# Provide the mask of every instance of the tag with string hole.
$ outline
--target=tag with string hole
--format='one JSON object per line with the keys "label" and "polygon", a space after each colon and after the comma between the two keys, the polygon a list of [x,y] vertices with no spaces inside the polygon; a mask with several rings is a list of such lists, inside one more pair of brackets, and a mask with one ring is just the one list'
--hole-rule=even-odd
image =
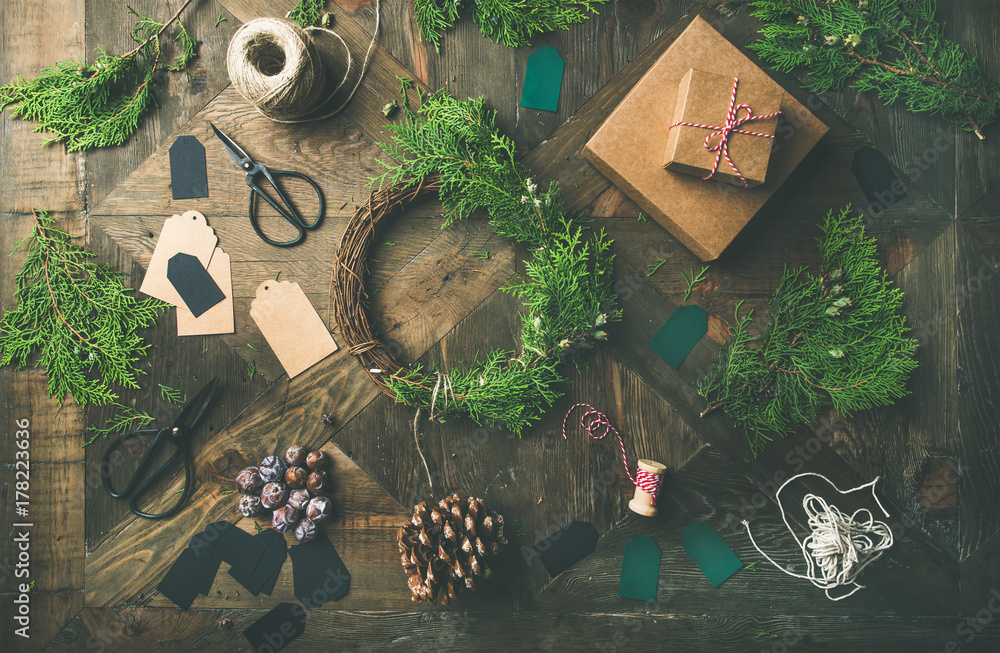
{"label": "tag with string hole", "polygon": [[255,298],[251,304],[250,314],[290,378],[304,371],[335,352],[338,348],[330,333],[299,285],[293,282],[268,280],[258,286]]}

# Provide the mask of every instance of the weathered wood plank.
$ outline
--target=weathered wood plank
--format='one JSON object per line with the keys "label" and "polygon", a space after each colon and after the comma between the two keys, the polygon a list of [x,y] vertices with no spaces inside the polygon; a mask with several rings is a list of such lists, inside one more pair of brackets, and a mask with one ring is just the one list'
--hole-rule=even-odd
{"label": "weathered wood plank", "polygon": [[[304,635],[281,650],[297,653],[333,646],[342,651],[411,651],[416,650],[492,652],[501,647],[504,651],[579,650],[622,651],[627,649],[663,647],[665,641],[680,650],[723,650],[735,653],[764,651],[807,650],[819,653],[876,649],[890,653],[943,650],[952,641],[970,653],[993,652],[1000,632],[995,620],[963,637],[962,623],[953,617],[872,617],[824,615],[801,617],[779,615],[748,617],[734,606],[731,611],[709,615],[678,615],[647,612],[645,604],[639,604],[624,614],[516,614],[492,612],[390,613],[311,611]],[[46,650],[60,653],[91,651],[103,646],[110,650],[161,650],[166,652],[200,650],[236,650],[247,644],[240,632],[262,616],[265,611],[201,610],[180,611],[164,609],[136,608],[117,613],[107,610],[85,609]],[[225,617],[233,620],[232,630],[220,631],[215,625]]]}
{"label": "weathered wood plank", "polygon": [[[0,400],[7,408],[2,430],[0,499],[8,510],[4,528],[8,534],[0,544],[0,617],[5,625],[0,631],[0,648],[6,651],[37,651],[42,649],[83,606],[84,568],[84,481],[83,450],[79,447],[78,434],[82,425],[83,412],[71,399],[63,406],[48,396],[47,379],[41,370],[33,369],[15,372],[7,368],[0,371]],[[28,420],[28,449],[22,449],[15,444],[24,439],[15,433],[22,428],[21,420]],[[14,622],[23,604],[28,610],[29,623]],[[24,515],[15,513],[15,501],[27,501]],[[27,604],[14,602],[23,594],[24,586],[29,588]],[[15,631],[26,625],[19,637]]]}
{"label": "weathered wood plank", "polygon": [[[226,49],[229,39],[238,26],[232,15],[214,0],[192,3],[179,18],[191,36],[202,41],[186,73],[157,73],[155,91],[158,107],[146,117],[125,146],[113,148],[101,148],[87,153],[87,206],[96,206],[164,143],[168,146],[175,139],[171,136],[229,84],[225,63]],[[92,59],[98,46],[110,53],[125,53],[134,47],[131,34],[134,22],[123,3],[112,3],[105,0],[85,0],[88,19],[86,26],[87,60]],[[159,22],[166,21],[183,4],[183,0],[138,0],[127,4],[134,10]],[[175,55],[172,37],[178,32],[175,26],[169,29],[164,39],[164,58],[167,62]],[[220,15],[228,18],[216,27],[215,22]],[[169,175],[163,179],[169,184]]]}
{"label": "weathered wood plank", "polygon": [[[83,209],[82,180],[83,154],[67,155],[61,145],[39,146],[46,134],[32,133],[38,124],[10,118],[12,109],[8,108],[0,118],[0,179],[4,180],[4,188],[0,196],[0,213],[30,213],[32,208],[71,211]],[[84,8],[82,3],[39,2],[30,0],[17,0],[6,4],[0,18],[0,84],[8,84],[20,77],[33,78],[58,60],[79,59],[84,56]]]}
{"label": "weathered wood plank", "polygon": [[994,501],[1000,494],[1000,398],[1000,262],[998,250],[985,248],[966,229],[958,228],[956,235],[955,280],[954,289],[957,312],[957,333],[956,370],[957,394],[955,404],[958,420],[955,439],[962,465],[961,476],[962,480],[958,500],[961,507],[961,558],[967,558],[1000,529],[1000,513]]}
{"label": "weathered wood plank", "polygon": [[956,353],[957,311],[952,296],[955,286],[955,239],[958,226],[953,224],[894,279],[905,294],[903,312],[920,345],[916,353],[919,366],[907,384],[912,393],[889,407],[858,413],[851,421],[850,435],[843,441],[840,451],[847,461],[864,476],[870,478],[881,475],[884,479],[882,491],[907,512],[946,549],[958,555],[960,516],[953,503],[943,498],[952,491],[959,477],[959,432],[956,408]]}

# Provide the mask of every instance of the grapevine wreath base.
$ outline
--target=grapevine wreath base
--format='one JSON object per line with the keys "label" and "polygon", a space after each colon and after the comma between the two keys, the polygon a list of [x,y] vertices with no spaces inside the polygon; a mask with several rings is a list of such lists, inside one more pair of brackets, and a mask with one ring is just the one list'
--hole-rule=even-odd
{"label": "grapevine wreath base", "polygon": [[[378,388],[401,404],[429,409],[431,419],[457,414],[466,415],[479,425],[502,426],[519,435],[563,394],[557,387],[564,379],[559,369],[564,363],[577,361],[607,335],[604,326],[621,318],[613,288],[611,242],[602,231],[590,231],[580,217],[568,216],[555,182],[545,191],[532,181],[529,171],[514,159],[514,143],[496,130],[493,112],[485,110],[482,98],[459,101],[441,90],[425,100],[416,114],[407,107],[404,122],[387,125],[394,142],[380,145],[399,165],[382,162],[389,171],[375,181],[379,186],[353,216],[342,239],[332,279],[332,308],[344,341]],[[522,244],[529,252],[524,275],[513,278],[502,290],[518,295],[524,306],[519,351],[493,350],[458,370],[442,371],[401,365],[382,344],[370,323],[364,286],[368,254],[379,227],[417,200],[432,195],[439,197],[446,211],[445,225],[485,208],[494,232]]]}

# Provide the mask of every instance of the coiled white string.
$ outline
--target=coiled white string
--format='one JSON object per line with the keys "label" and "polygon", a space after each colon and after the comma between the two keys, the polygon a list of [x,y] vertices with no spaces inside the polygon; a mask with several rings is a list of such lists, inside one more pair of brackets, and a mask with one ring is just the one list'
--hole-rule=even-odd
{"label": "coiled white string", "polygon": [[[802,504],[807,516],[810,535],[801,541],[789,524],[779,495],[790,482],[805,476],[816,476],[823,479],[842,495],[870,487],[875,501],[886,517],[890,517],[873,491],[879,477],[868,483],[843,492],[822,474],[807,472],[788,479],[777,491],[775,497],[785,524],[799,545],[807,566],[806,575],[792,572],[779,565],[758,546],[754,540],[747,520],[742,521],[753,545],[762,556],[778,569],[789,576],[808,580],[825,591],[827,599],[839,601],[852,595],[863,587],[855,580],[867,565],[876,560],[893,544],[893,535],[890,527],[884,522],[875,520],[873,514],[868,509],[859,509],[849,516],[817,495],[810,493],[805,496]],[[853,585],[853,590],[839,596],[830,595],[831,589]]]}

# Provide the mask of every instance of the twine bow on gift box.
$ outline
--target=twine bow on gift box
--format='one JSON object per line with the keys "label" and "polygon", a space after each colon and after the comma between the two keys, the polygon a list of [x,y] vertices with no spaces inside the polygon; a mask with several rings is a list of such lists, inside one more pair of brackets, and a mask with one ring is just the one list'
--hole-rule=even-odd
{"label": "twine bow on gift box", "polygon": [[[781,114],[780,110],[769,114],[754,116],[751,107],[746,104],[736,104],[736,97],[739,80],[735,77],[725,126],[718,126],[682,121],[676,122],[669,127],[684,126],[715,130],[705,138],[704,145],[705,149],[716,154],[715,160],[711,171],[704,179],[710,179],[716,172],[723,156],[736,176],[743,181],[744,187],[749,187],[748,183],[730,157],[728,147],[730,134],[737,133],[774,139],[775,135],[739,129],[743,124],[751,121],[770,118]],[[747,114],[740,118],[740,112],[745,109]],[[718,142],[713,145],[712,140],[718,136]]]}

